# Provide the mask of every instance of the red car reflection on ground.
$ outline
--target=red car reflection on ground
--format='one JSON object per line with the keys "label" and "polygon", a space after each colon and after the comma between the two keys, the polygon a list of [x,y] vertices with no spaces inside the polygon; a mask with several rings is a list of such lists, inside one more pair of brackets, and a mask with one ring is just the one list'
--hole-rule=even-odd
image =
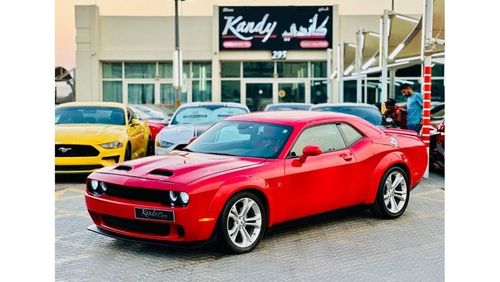
{"label": "red car reflection on ground", "polygon": [[85,197],[87,208],[95,224],[88,229],[109,236],[160,243],[196,243],[216,238],[230,251],[240,253],[251,251],[260,241],[266,229],[283,222],[350,206],[367,205],[375,215],[384,218],[396,218],[403,214],[409,202],[410,191],[419,183],[425,171],[427,155],[423,142],[411,131],[395,129],[381,129],[356,116],[325,112],[290,112],[271,112],[247,114],[229,117],[213,126],[181,151],[175,150],[166,155],[143,158],[100,169],[88,177]]}

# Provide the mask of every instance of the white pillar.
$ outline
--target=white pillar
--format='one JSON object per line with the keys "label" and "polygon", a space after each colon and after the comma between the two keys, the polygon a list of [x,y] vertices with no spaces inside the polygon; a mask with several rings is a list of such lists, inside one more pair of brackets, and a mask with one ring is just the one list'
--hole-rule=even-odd
{"label": "white pillar", "polygon": [[327,64],[327,101],[328,103],[332,103],[334,102],[333,93],[334,92],[332,88],[334,88],[331,86],[335,85],[332,83],[333,77],[333,67],[332,62],[333,58],[333,51],[330,47],[326,50]]}
{"label": "white pillar", "polygon": [[343,103],[344,101],[344,86],[343,82],[344,62],[344,44],[342,41],[341,43],[337,45],[337,78],[339,98],[338,102]]}
{"label": "white pillar", "polygon": [[380,96],[381,102],[386,101],[388,96],[387,93],[387,83],[388,85],[387,74],[388,69],[387,67],[388,47],[389,25],[389,11],[384,9],[384,14],[381,22],[380,29],[380,35],[381,33],[380,42],[380,54],[379,59],[380,57],[381,74],[381,98]]}
{"label": "white pillar", "polygon": [[357,104],[362,102],[362,83],[361,66],[363,47],[363,29],[361,29],[357,32],[356,40],[356,44],[355,65],[356,78],[357,84],[356,89],[357,91],[356,100]]}

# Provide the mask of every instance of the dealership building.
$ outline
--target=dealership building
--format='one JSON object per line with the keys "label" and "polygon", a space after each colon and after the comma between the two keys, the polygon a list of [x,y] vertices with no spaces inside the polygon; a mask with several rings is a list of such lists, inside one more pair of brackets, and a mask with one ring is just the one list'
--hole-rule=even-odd
{"label": "dealership building", "polygon": [[[388,11],[381,15],[339,15],[338,6],[214,6],[211,16],[179,16],[179,35],[181,66],[175,61],[175,18],[164,16],[101,16],[97,5],[75,7],[76,47],[76,101],[114,101],[138,104],[175,104],[176,100],[183,102],[212,101],[245,103],[252,111],[262,110],[267,103],[290,102],[321,103],[330,102],[363,102],[374,104],[389,96],[404,101],[397,88],[402,83],[411,83],[418,92],[422,84],[422,15],[401,15]],[[439,28],[439,21],[445,18],[441,15],[434,24],[436,44],[433,60],[432,101],[444,101],[444,26]],[[177,72],[184,74],[178,78]]]}

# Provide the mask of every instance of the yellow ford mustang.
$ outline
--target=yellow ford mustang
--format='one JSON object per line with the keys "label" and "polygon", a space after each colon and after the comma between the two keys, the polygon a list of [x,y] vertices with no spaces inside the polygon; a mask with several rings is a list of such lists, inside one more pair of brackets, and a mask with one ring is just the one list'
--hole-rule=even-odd
{"label": "yellow ford mustang", "polygon": [[111,165],[127,160],[134,159],[154,153],[154,144],[148,127],[146,123],[137,119],[134,112],[124,104],[107,102],[76,102],[62,104],[56,107],[55,112],[55,173],[88,173],[104,166]]}

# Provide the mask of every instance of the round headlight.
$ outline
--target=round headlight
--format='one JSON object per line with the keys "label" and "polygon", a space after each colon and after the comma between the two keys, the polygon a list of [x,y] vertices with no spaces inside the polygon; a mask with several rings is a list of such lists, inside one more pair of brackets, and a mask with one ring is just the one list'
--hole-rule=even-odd
{"label": "round headlight", "polygon": [[181,192],[180,195],[181,202],[184,204],[187,204],[189,201],[189,197],[188,193],[184,192]]}
{"label": "round headlight", "polygon": [[96,191],[99,185],[99,181],[92,179],[91,182],[91,188],[95,191]]}
{"label": "round headlight", "polygon": [[178,199],[179,193],[174,191],[170,191],[169,193],[169,197],[171,201],[171,202],[175,202]]}
{"label": "round headlight", "polygon": [[104,193],[107,189],[107,185],[103,182],[99,183],[101,184],[101,188]]}

